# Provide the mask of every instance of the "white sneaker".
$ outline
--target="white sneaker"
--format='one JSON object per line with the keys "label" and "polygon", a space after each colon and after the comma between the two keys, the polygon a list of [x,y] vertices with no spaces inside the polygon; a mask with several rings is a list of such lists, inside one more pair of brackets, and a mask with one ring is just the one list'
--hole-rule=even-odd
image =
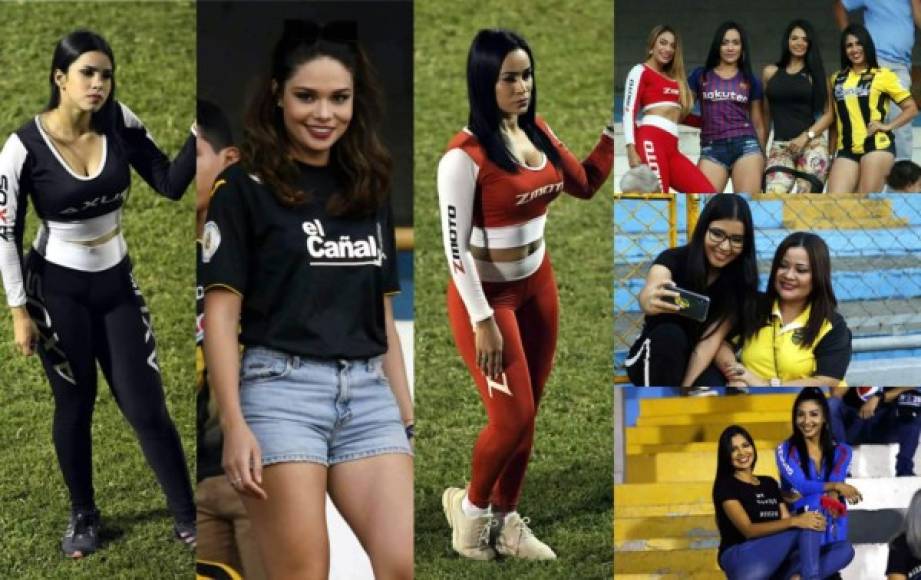
{"label": "white sneaker", "polygon": [[496,556],[496,552],[489,544],[489,538],[490,530],[493,519],[489,514],[477,517],[470,517],[465,514],[462,507],[462,501],[466,494],[466,489],[450,487],[445,490],[442,497],[442,503],[444,512],[452,531],[452,548],[463,557],[478,560],[493,560]]}
{"label": "white sneaker", "polygon": [[516,512],[512,512],[505,518],[505,522],[500,524],[501,528],[496,541],[496,551],[502,556],[533,560],[550,560],[558,558],[551,548],[536,537],[528,526],[529,518],[523,518]]}

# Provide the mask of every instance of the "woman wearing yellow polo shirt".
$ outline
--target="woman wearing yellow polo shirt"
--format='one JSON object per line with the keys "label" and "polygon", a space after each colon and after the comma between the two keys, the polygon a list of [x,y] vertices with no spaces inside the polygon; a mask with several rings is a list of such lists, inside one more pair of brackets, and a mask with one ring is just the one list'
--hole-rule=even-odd
{"label": "woman wearing yellow polo shirt", "polygon": [[[894,162],[895,151],[892,130],[909,123],[919,110],[908,89],[901,85],[896,75],[889,69],[879,67],[874,44],[866,28],[859,24],[851,24],[842,33],[840,49],[841,70],[830,77],[837,121],[834,131],[837,135],[837,153],[831,168],[827,189],[828,193],[862,192],[882,192],[884,181]],[[901,114],[890,123],[883,123],[892,101],[901,109]]]}
{"label": "woman wearing yellow polo shirt", "polygon": [[784,239],[776,250],[766,291],[759,302],[759,319],[763,324],[754,335],[744,341],[739,362],[727,343],[722,347],[717,357],[717,364],[732,386],[781,385],[814,386],[841,386],[851,357],[851,335],[842,316],[836,310],[837,303],[832,286],[829,251],[824,241],[813,233],[797,232]]}

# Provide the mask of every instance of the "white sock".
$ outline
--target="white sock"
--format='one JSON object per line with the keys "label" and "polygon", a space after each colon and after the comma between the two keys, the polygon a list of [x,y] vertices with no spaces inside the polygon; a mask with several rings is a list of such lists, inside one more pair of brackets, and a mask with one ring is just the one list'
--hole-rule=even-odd
{"label": "white sock", "polygon": [[462,510],[467,517],[482,517],[488,515],[489,511],[489,508],[481,508],[475,505],[470,502],[466,493],[462,501]]}

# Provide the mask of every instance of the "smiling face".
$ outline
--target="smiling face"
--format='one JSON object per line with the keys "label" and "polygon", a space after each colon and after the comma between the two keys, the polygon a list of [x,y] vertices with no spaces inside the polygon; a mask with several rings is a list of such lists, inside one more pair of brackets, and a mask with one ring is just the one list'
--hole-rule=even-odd
{"label": "smiling face", "polygon": [[741,221],[733,219],[723,219],[710,222],[704,241],[705,256],[710,267],[717,269],[725,267],[741,254],[744,248],[745,227]]}
{"label": "smiling face", "polygon": [[106,54],[100,51],[91,51],[82,54],[70,64],[66,72],[59,70],[55,71],[55,82],[60,90],[60,101],[62,105],[76,108],[84,112],[92,113],[100,110],[105,103],[111,93],[112,88],[113,68],[112,62]]}
{"label": "smiling face", "polygon": [[781,300],[785,302],[799,302],[808,300],[813,290],[811,264],[807,250],[803,247],[789,247],[781,260],[774,277],[774,288]]}
{"label": "smiling face", "polygon": [[845,40],[845,50],[847,57],[853,66],[858,67],[866,66],[866,57],[863,45],[856,36],[848,34]]}
{"label": "smiling face", "polygon": [[795,414],[795,423],[797,428],[805,439],[815,439],[820,436],[825,420],[821,406],[815,400],[804,400],[797,406]]}
{"label": "smiling face", "polygon": [[788,46],[791,54],[795,57],[801,58],[805,57],[809,47],[809,40],[805,30],[799,27],[794,27],[788,39]]}
{"label": "smiling face", "polygon": [[660,68],[667,68],[669,64],[673,61],[676,50],[676,40],[674,34],[668,30],[660,34],[656,39],[653,46],[649,51],[652,58]]}
{"label": "smiling face", "polygon": [[502,63],[495,88],[497,107],[503,116],[513,116],[525,113],[529,107],[533,86],[533,72],[531,62],[526,51],[519,48],[508,53]]}
{"label": "smiling face", "polygon": [[311,165],[326,165],[329,160],[330,150],[346,131],[353,116],[354,100],[354,85],[352,73],[339,61],[327,56],[318,56],[298,66],[284,84],[278,103],[283,112],[284,125],[292,147],[291,153],[296,159]]}
{"label": "smiling face", "polygon": [[752,468],[755,458],[755,448],[742,434],[736,434],[731,439],[731,460],[733,469],[737,471],[749,470]]}
{"label": "smiling face", "polygon": [[723,63],[730,64],[738,64],[740,58],[742,53],[742,44],[740,32],[736,29],[728,29],[725,33],[721,42],[720,49],[720,58]]}

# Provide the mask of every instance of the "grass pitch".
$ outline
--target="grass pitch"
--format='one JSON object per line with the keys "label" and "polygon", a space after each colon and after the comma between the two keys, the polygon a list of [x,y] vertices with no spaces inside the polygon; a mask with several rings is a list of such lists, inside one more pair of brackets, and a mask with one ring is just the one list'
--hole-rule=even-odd
{"label": "grass pitch", "polygon": [[[192,552],[172,540],[172,520],[165,508],[165,499],[144,460],[133,432],[119,412],[100,374],[99,393],[93,424],[96,497],[104,518],[102,551],[77,563],[65,560],[60,554],[59,541],[69,513],[69,503],[51,443],[52,396],[37,356],[26,359],[13,352],[11,319],[5,312],[0,315],[0,534],[4,548],[0,553],[0,576],[7,578],[190,578],[194,566]],[[43,108],[48,98],[48,73],[54,44],[64,35],[81,26],[98,32],[110,42],[116,58],[117,97],[135,111],[170,157],[178,151],[195,117],[195,10],[193,2],[113,2],[21,3],[3,2],[0,23],[5,73],[0,80],[0,138],[4,138]],[[194,204],[191,190],[178,204],[158,196],[135,173],[123,223],[139,284],[151,309],[169,408],[182,436],[190,467],[194,466]],[[30,207],[26,239],[31,239],[38,221]]]}
{"label": "grass pitch", "polygon": [[551,205],[546,236],[560,291],[561,326],[555,367],[546,390],[538,420],[536,440],[520,508],[538,536],[554,548],[560,559],[554,562],[472,562],[453,554],[440,500],[444,487],[463,485],[469,474],[471,448],[486,418],[475,387],[453,345],[443,298],[449,274],[441,246],[435,177],[437,163],[449,138],[465,125],[468,112],[465,69],[467,50],[476,30],[486,27],[510,27],[526,37],[534,52],[539,96],[538,111],[578,158],[587,155],[610,116],[613,80],[613,3],[594,0],[562,6],[554,0],[452,3],[416,0],[415,5],[415,308],[416,412],[419,434],[416,446],[416,577],[420,579],[451,578],[611,578],[612,439],[611,412],[611,292],[610,184],[606,184],[589,203],[563,195]]}

